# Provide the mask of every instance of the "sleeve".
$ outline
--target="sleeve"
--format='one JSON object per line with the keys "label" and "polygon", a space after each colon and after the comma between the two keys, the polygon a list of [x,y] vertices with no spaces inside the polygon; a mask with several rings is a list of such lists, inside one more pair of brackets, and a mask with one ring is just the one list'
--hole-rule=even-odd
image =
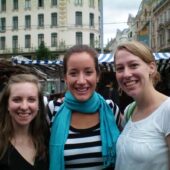
{"label": "sleeve", "polygon": [[[49,105],[49,111],[48,116],[49,114],[49,118],[50,122],[49,120],[50,124],[50,128],[51,127],[55,116],[57,113],[60,107],[63,102],[63,99],[59,99],[61,98],[57,99],[56,101],[53,101],[53,104]],[[51,105],[51,110],[50,108]]]}
{"label": "sleeve", "polygon": [[54,100],[50,100],[47,105],[47,116],[46,116],[48,124],[50,125],[51,120],[53,115],[54,107]]}
{"label": "sleeve", "polygon": [[124,110],[122,119],[121,123],[121,127],[124,128],[127,122],[126,117],[127,111],[129,106],[130,105],[126,106]]}
{"label": "sleeve", "polygon": [[118,106],[116,106],[118,105],[114,103],[111,99],[107,99],[106,102],[111,108],[113,112],[115,119],[117,125],[120,130],[121,128],[121,114]]}
{"label": "sleeve", "polygon": [[163,116],[163,119],[162,124],[164,134],[165,132],[165,136],[166,136],[170,135],[170,102],[168,103],[167,103],[162,111],[164,112],[160,114],[164,115]]}

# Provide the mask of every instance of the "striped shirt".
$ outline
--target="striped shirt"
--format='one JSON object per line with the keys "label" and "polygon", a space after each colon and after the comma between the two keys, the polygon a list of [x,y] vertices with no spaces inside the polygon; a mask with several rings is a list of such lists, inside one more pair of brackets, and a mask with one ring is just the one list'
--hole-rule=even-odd
{"label": "striped shirt", "polygon": [[[100,123],[97,124],[97,125],[90,128],[84,129],[76,129],[71,126],[70,127],[68,137],[66,142],[65,145],[64,151],[65,167],[66,170],[81,170],[101,170],[103,166],[102,153],[102,148],[100,130]],[[58,111],[60,106],[63,103],[59,100],[55,101],[57,102],[50,101],[54,103],[53,104],[51,108],[49,108],[49,112],[48,114],[49,118],[51,121],[50,126],[51,126],[55,115]],[[106,100],[106,101],[109,105],[113,111],[113,115],[115,119],[118,126],[120,122],[120,114],[118,106],[114,104],[112,100]],[[109,168],[107,169],[112,169],[113,170],[113,168]]]}
{"label": "striped shirt", "polygon": [[103,162],[102,157],[101,147],[100,128],[100,124],[97,124],[96,126],[86,129],[76,129],[72,127],[70,127],[69,133],[65,146],[64,155],[65,163],[65,167],[67,170],[71,170],[75,169],[80,170],[78,169],[89,170],[97,170],[102,169]]}

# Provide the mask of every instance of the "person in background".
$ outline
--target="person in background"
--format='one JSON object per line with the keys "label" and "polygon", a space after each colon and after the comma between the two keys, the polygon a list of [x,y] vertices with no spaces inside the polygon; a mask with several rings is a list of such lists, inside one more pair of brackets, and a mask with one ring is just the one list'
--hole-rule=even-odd
{"label": "person in background", "polygon": [[[97,88],[97,92],[103,96],[106,100],[109,99],[110,99],[119,106],[119,94],[117,89],[117,85],[115,77],[113,77],[113,74],[115,73],[111,72],[103,72],[100,74],[100,78]],[[119,108],[120,110],[120,107]]]}
{"label": "person in background", "polygon": [[65,55],[63,60],[64,74],[65,80],[67,87],[63,103],[57,112],[54,118],[51,129],[50,146],[50,170],[78,169],[79,170],[83,169],[90,170],[98,170],[110,168],[114,169],[116,146],[117,139],[119,135],[119,131],[116,124],[115,117],[118,117],[119,112],[118,107],[114,113],[113,112],[102,96],[95,92],[96,86],[99,79],[99,69],[98,64],[97,53],[94,49],[89,47],[86,45],[76,45],[69,49]]}
{"label": "person in background", "polygon": [[[157,91],[154,87],[159,80],[160,76],[157,70],[156,63],[152,51],[145,45],[139,42],[135,41],[126,42],[118,46],[115,53],[115,63],[116,77],[119,85],[121,89],[134,99],[135,103],[135,106],[128,121],[127,122],[118,140],[117,145],[116,170],[170,170],[170,98],[167,96]],[[125,114],[130,106],[130,105],[125,109]]]}
{"label": "person in background", "polygon": [[0,169],[3,170],[49,170],[48,149],[48,140],[49,136],[48,132],[49,130],[44,111],[43,95],[41,93],[42,90],[39,81],[37,77],[31,74],[17,74],[10,77],[8,82],[4,88],[0,98],[0,161]]}

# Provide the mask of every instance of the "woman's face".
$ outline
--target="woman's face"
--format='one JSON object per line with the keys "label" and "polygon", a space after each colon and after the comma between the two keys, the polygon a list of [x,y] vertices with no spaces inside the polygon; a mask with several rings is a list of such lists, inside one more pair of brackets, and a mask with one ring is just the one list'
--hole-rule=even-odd
{"label": "woman's face", "polygon": [[38,90],[37,86],[35,84],[27,82],[23,83],[16,83],[11,85],[10,93],[8,103],[8,110],[12,120],[14,127],[17,126],[28,126],[35,117],[37,115],[39,107]]}
{"label": "woman's face", "polygon": [[75,53],[70,56],[67,63],[67,72],[65,76],[65,81],[67,85],[67,87],[75,98],[80,101],[85,101],[89,99],[96,88],[96,84],[97,84],[99,78],[96,71],[95,66],[94,60],[93,59],[89,54],[85,52],[80,52],[82,53]]}
{"label": "woman's face", "polygon": [[139,57],[132,54],[124,49],[120,50],[119,49],[117,53],[116,54],[115,64],[116,70],[116,77],[120,87],[124,91],[130,96],[134,98],[137,96],[142,95],[146,89],[152,85],[152,82],[150,78],[150,73],[151,75],[154,71],[154,65],[153,63],[149,64],[146,63],[141,59]]}

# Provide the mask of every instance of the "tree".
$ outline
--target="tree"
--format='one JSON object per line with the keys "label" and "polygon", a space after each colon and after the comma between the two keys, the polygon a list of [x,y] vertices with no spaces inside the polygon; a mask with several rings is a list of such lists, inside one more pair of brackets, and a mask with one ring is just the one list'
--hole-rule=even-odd
{"label": "tree", "polygon": [[37,60],[47,60],[51,57],[51,53],[49,49],[45,46],[44,42],[41,42],[40,46],[39,47],[36,51],[36,54]]}

